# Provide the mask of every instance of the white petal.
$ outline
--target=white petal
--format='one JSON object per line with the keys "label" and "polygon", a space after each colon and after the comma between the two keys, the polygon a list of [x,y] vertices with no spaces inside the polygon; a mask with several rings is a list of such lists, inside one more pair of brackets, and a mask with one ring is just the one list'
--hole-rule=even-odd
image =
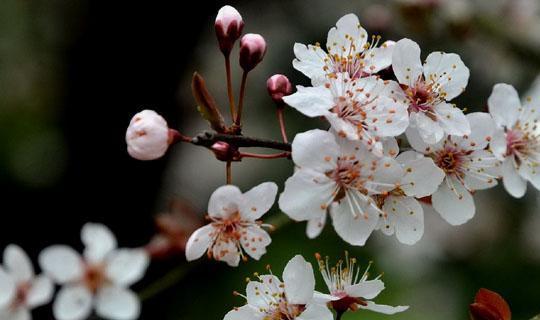
{"label": "white petal", "polygon": [[357,127],[350,122],[341,117],[335,113],[329,113],[325,115],[326,120],[330,123],[332,130],[341,136],[345,137],[351,140],[359,140],[360,138],[359,132]]}
{"label": "white petal", "polygon": [[104,225],[96,223],[86,223],[83,227],[81,233],[81,238],[84,245],[85,245],[84,256],[88,262],[95,263],[103,261],[108,254],[117,247],[117,242],[113,233]]}
{"label": "white petal", "polygon": [[334,99],[331,90],[326,88],[325,86],[309,87],[297,86],[297,90],[294,94],[283,97],[284,102],[297,110],[301,113],[309,117],[318,117],[327,114],[329,109],[333,107],[334,103]]}
{"label": "white petal", "polygon": [[262,275],[260,281],[251,281],[247,283],[246,289],[246,293],[247,303],[252,306],[258,309],[265,308],[263,309],[268,309],[270,301],[269,302],[268,296],[272,296],[274,294],[279,294],[283,292],[282,286],[282,282],[275,276],[271,275]]}
{"label": "white petal", "polygon": [[56,320],[83,320],[88,318],[92,310],[93,298],[91,292],[83,286],[66,286],[59,291],[53,304],[53,313]]}
{"label": "white petal", "polygon": [[409,39],[404,38],[398,41],[395,46],[392,56],[392,67],[395,75],[399,82],[412,87],[420,76],[422,75],[422,65],[420,59],[421,50],[417,43]]}
{"label": "white petal", "polygon": [[215,230],[213,226],[209,224],[198,229],[191,235],[186,245],[186,258],[189,262],[197,259],[201,257],[208,249],[214,240],[213,234],[212,234]]}
{"label": "white petal", "polygon": [[463,224],[472,218],[475,213],[475,207],[473,198],[469,191],[465,189],[463,185],[455,178],[451,177],[447,177],[436,192],[432,196],[432,203],[435,210],[451,225],[459,225]]}
{"label": "white petal", "polygon": [[292,143],[292,158],[297,167],[304,168],[309,168],[319,172],[323,173],[334,168],[336,164],[335,162],[340,152],[339,147],[333,134],[327,131],[317,129],[298,134],[297,134]]}
{"label": "white petal", "polygon": [[464,182],[467,189],[472,191],[477,190],[481,190],[493,187],[497,185],[497,179],[500,175],[500,162],[489,150],[476,150],[467,156],[463,166],[466,167]]}
{"label": "white petal", "polygon": [[515,167],[514,162],[512,157],[506,159],[503,163],[501,168],[503,179],[503,184],[505,188],[509,194],[516,198],[520,198],[524,196],[527,186],[527,181],[520,176],[517,171]]}
{"label": "white petal", "polygon": [[251,257],[256,260],[259,260],[266,252],[266,248],[271,242],[271,237],[267,232],[257,225],[253,225],[243,229],[240,240],[240,242],[245,252]]}
{"label": "white petal", "polygon": [[322,60],[328,57],[327,53],[318,46],[308,45],[308,46],[299,43],[295,43],[293,48],[296,59],[293,60],[293,67],[314,81],[314,83],[321,83],[324,81],[326,73],[323,68],[327,64]]}
{"label": "white petal", "polygon": [[447,134],[458,136],[470,135],[471,131],[471,127],[467,118],[464,114],[462,110],[448,103],[441,103],[434,107],[434,111],[436,114],[438,122],[443,129]]}
{"label": "white petal", "polygon": [[396,307],[384,305],[379,305],[371,301],[366,301],[367,305],[365,306],[359,305],[359,308],[369,310],[380,313],[390,315],[405,311],[410,307],[406,306],[396,306]]}
{"label": "white petal", "polygon": [[376,108],[372,109],[367,113],[366,124],[370,130],[372,130],[374,135],[381,137],[392,137],[400,135],[405,131],[409,124],[409,115],[405,105],[404,105],[386,97],[382,96],[376,101]]}
{"label": "white petal", "polygon": [[16,284],[14,280],[10,275],[6,273],[2,267],[0,267],[0,308],[1,308],[9,304],[14,299],[16,292]]}
{"label": "white petal", "polygon": [[63,245],[54,245],[43,250],[40,254],[38,259],[41,269],[57,283],[62,284],[80,279],[83,275],[83,262],[79,254],[70,247]]}
{"label": "white petal", "polygon": [[509,128],[513,127],[519,115],[521,106],[520,100],[517,91],[511,85],[505,84],[497,84],[493,87],[493,91],[488,99],[488,104],[489,110],[496,124],[500,127],[505,126]]}
{"label": "white petal", "polygon": [[221,241],[215,243],[212,249],[212,254],[214,259],[220,261],[226,262],[230,266],[235,267],[239,265],[240,258],[240,254],[236,245],[236,243],[231,240]]}
{"label": "white petal", "polygon": [[53,296],[54,286],[52,282],[48,277],[42,275],[37,277],[31,282],[31,286],[27,294],[26,300],[26,304],[31,308],[33,308],[47,304],[50,302]]}
{"label": "white petal", "polygon": [[336,27],[331,28],[328,33],[327,40],[327,48],[331,54],[341,56],[355,55],[363,50],[367,40],[367,32],[361,27],[357,16],[353,14],[347,14],[339,19],[336,24]]}
{"label": "white petal", "polygon": [[505,159],[507,151],[507,145],[506,134],[503,129],[498,128],[495,132],[491,141],[489,145],[490,150],[492,151],[495,157],[502,161],[503,160]]}
{"label": "white petal", "polygon": [[439,92],[444,94],[445,101],[449,101],[462,93],[466,88],[469,78],[470,72],[461,59],[458,54],[450,53],[434,52],[429,54],[424,65],[424,73],[425,79],[433,81],[440,86]]}
{"label": "white petal", "polygon": [[[405,173],[401,181],[401,188],[407,195],[417,197],[425,197],[430,195],[435,192],[445,177],[444,171],[437,167],[431,158],[421,157],[404,163],[403,166]],[[397,157],[400,162],[404,160],[405,155]],[[408,153],[412,156],[415,154]]]}
{"label": "white petal", "polygon": [[364,187],[371,193],[378,194],[393,190],[399,182],[404,175],[404,171],[402,167],[396,160],[392,158],[385,157],[378,159],[376,169],[372,173],[373,178],[370,182],[369,178]]}
{"label": "white petal", "polygon": [[30,320],[32,319],[30,311],[28,308],[22,305],[14,308],[9,308],[4,310],[0,310],[0,320]]}
{"label": "white petal", "polygon": [[395,41],[385,41],[380,47],[372,49],[364,53],[364,64],[365,62],[364,72],[369,73],[375,73],[387,68],[391,66],[392,62],[392,56],[395,45]]}
{"label": "white petal", "polygon": [[12,276],[17,283],[30,281],[34,276],[34,269],[30,260],[26,253],[18,245],[10,244],[5,248],[3,256],[3,263],[5,267],[7,272]]}
{"label": "white petal", "polygon": [[345,291],[349,296],[354,297],[368,299],[373,299],[383,291],[385,287],[383,281],[376,279],[378,280],[372,280],[362,281],[357,284],[346,287]]}
{"label": "white petal", "polygon": [[225,316],[223,320],[262,320],[265,316],[264,314],[259,312],[249,305],[244,305],[244,306],[237,308],[234,309],[228,312]]}
{"label": "white petal", "polygon": [[149,264],[150,258],[144,249],[118,249],[112,253],[108,259],[107,258],[106,271],[107,277],[115,284],[121,286],[129,286],[138,281],[143,277]]}
{"label": "white petal", "polygon": [[461,138],[459,142],[462,147],[467,150],[478,150],[485,149],[493,138],[495,130],[495,123],[490,115],[490,114],[482,112],[476,112],[465,115],[470,125],[471,133]]}
{"label": "white petal", "polygon": [[365,208],[366,204],[365,203],[363,208],[355,206],[353,208],[355,212],[351,212],[351,207],[345,197],[339,204],[333,204],[330,211],[331,213],[333,224],[337,234],[344,240],[353,245],[363,246],[377,225],[379,218],[379,213],[371,208]]}
{"label": "white petal", "polygon": [[242,204],[241,211],[243,217],[248,220],[253,221],[259,219],[264,213],[268,212],[274,203],[277,194],[278,188],[276,184],[272,182],[265,182],[253,188],[244,194],[244,203]]}
{"label": "white petal", "polygon": [[98,291],[96,298],[96,311],[97,315],[103,318],[114,320],[133,320],[139,318],[140,314],[140,302],[138,297],[130,290],[114,286],[107,286]]}
{"label": "white petal", "polygon": [[236,213],[239,209],[239,207],[243,200],[243,195],[239,188],[233,185],[225,185],[216,189],[212,194],[209,200],[208,209],[208,213],[210,217],[217,218],[224,218],[228,217],[232,214]]}
{"label": "white petal", "polygon": [[424,232],[424,224],[423,209],[416,199],[409,197],[401,197],[389,196],[385,201],[383,208],[387,215],[387,221],[390,223],[382,227],[385,228],[390,228],[395,230],[396,238],[402,243],[410,245],[414,244],[420,240]]}
{"label": "white petal", "polygon": [[295,255],[287,264],[283,272],[283,279],[287,301],[292,304],[307,304],[313,298],[315,282],[312,265],[306,261],[301,255]]}
{"label": "white petal", "polygon": [[[418,129],[410,126],[405,132],[408,143],[417,151],[421,153],[429,153],[433,150],[433,146],[429,144],[426,143],[422,137],[421,137]],[[410,115],[413,116],[416,118],[416,115]]]}
{"label": "white petal", "polygon": [[387,157],[395,158],[398,156],[399,152],[399,146],[396,139],[393,137],[387,137],[382,140],[383,151],[383,155]]}
{"label": "white petal", "polygon": [[321,304],[320,304],[310,303],[312,304],[308,304],[306,308],[300,315],[296,317],[296,319],[301,320],[331,320],[333,319],[333,315],[331,311],[325,305]]}
{"label": "white petal", "polygon": [[433,145],[441,141],[444,136],[444,130],[442,126],[440,121],[434,121],[423,113],[421,112],[411,113],[411,119],[419,134],[421,138],[425,144]]}
{"label": "white petal", "polygon": [[315,172],[307,169],[306,170],[300,169],[291,177],[285,183],[285,187],[278,201],[280,209],[292,219],[299,221],[310,220],[319,217],[327,212],[327,207],[334,197],[333,193],[336,188],[336,184],[322,173]]}
{"label": "white petal", "polygon": [[306,228],[306,233],[308,237],[308,238],[313,239],[319,236],[322,231],[323,230],[326,223],[327,214],[328,213],[324,212],[319,215],[321,216],[308,220]]}

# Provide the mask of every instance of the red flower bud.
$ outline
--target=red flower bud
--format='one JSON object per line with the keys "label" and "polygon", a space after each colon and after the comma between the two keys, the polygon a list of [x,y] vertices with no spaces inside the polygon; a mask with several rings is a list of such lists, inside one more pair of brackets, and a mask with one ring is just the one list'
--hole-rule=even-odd
{"label": "red flower bud", "polygon": [[279,106],[283,106],[284,102],[283,101],[283,97],[292,94],[292,85],[288,78],[285,75],[277,74],[270,77],[267,81],[267,86],[268,92],[274,102]]}
{"label": "red flower bud", "polygon": [[234,8],[232,6],[226,5],[219,10],[215,22],[215,29],[219,44],[220,48],[224,55],[228,56],[230,53],[236,40],[241,36],[244,25],[243,19],[238,11]]}
{"label": "red flower bud", "polygon": [[211,147],[211,149],[214,153],[217,159],[223,161],[229,161],[233,155],[233,152],[231,147],[228,143],[221,141],[219,141],[214,143]]}
{"label": "red flower bud", "polygon": [[239,58],[240,65],[244,70],[245,72],[249,72],[251,70],[261,62],[266,52],[266,43],[264,39],[261,35],[257,34],[247,34],[242,37],[240,44],[240,60]]}
{"label": "red flower bud", "polygon": [[506,301],[500,295],[495,292],[483,288],[478,291],[475,297],[474,303],[469,306],[471,318],[473,320],[511,320],[511,312],[509,307]]}

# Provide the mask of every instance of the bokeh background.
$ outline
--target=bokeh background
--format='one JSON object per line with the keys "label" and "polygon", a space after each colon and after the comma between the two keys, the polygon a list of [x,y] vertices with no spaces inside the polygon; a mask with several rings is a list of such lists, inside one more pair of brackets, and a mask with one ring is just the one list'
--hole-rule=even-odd
{"label": "bokeh background", "polygon": [[[4,0],[0,2],[0,179],[1,199],[0,247],[16,242],[28,251],[34,262],[41,248],[56,243],[68,243],[80,249],[79,230],[85,221],[104,222],[116,233],[122,246],[144,246],[155,232],[154,215],[168,210],[172,201],[189,203],[202,218],[210,192],[225,182],[224,166],[206,150],[189,145],[176,145],[165,158],[148,163],[130,159],[125,150],[124,133],[132,115],[143,108],[155,109],[166,117],[170,125],[191,136],[207,127],[197,114],[188,81],[195,70],[201,72],[219,103],[226,106],[223,59],[217,47],[213,27],[214,16],[225,1],[169,2],[30,0]],[[500,292],[511,305],[515,319],[527,319],[540,312],[540,214],[538,192],[531,187],[524,199],[513,199],[500,187],[476,193],[477,214],[468,224],[456,228],[446,224],[438,214],[425,208],[426,229],[423,239],[413,247],[400,244],[394,238],[375,233],[364,248],[351,247],[337,237],[330,226],[316,240],[307,240],[304,224],[288,223],[274,233],[269,252],[260,262],[250,261],[233,270],[221,263],[203,261],[186,267],[182,255],[153,262],[145,279],[134,288],[141,293],[171,270],[176,270],[160,294],[145,298],[142,319],[219,319],[234,306],[243,304],[242,298],[231,295],[232,290],[244,291],[244,278],[256,271],[263,272],[268,263],[277,275],[294,254],[301,253],[313,262],[315,251],[337,260],[347,249],[365,265],[373,259],[375,275],[383,271],[387,288],[376,301],[380,303],[410,305],[410,311],[391,317],[397,319],[467,319],[467,307],[480,286]],[[372,0],[285,0],[281,1],[228,1],[243,14],[246,32],[263,33],[269,46],[265,61],[249,76],[244,133],[276,139],[280,137],[272,103],[266,94],[265,81],[272,73],[286,73],[295,84],[307,84],[307,80],[291,66],[293,43],[325,43],[327,30],[345,13],[356,13],[370,34],[380,34],[386,39],[412,38],[422,46],[424,56],[435,50],[459,53],[472,74],[467,90],[456,102],[471,111],[484,109],[493,84],[500,82],[510,83],[525,95],[540,72],[540,2],[536,0]],[[293,170],[289,160],[248,160],[233,165],[233,182],[245,190],[263,181],[275,181],[280,187]],[[290,135],[324,124],[287,109],[286,120]],[[382,319],[387,317],[365,311],[347,314],[344,319]],[[51,319],[50,307],[35,310],[35,319]],[[236,58],[232,59],[236,85],[239,78]],[[278,220],[282,215],[275,207],[268,217]]]}

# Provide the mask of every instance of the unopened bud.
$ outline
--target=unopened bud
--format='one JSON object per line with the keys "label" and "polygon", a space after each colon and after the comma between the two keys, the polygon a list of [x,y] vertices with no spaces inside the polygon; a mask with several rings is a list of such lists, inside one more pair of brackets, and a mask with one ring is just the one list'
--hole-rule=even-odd
{"label": "unopened bud", "polygon": [[242,38],[240,42],[240,66],[245,70],[243,71],[248,72],[257,66],[262,60],[266,52],[266,43],[264,39],[261,35],[257,34],[245,34]]}
{"label": "unopened bud", "polygon": [[483,288],[480,289],[475,297],[474,303],[472,303],[469,307],[471,319],[476,320],[511,320],[511,312],[509,307],[507,303],[504,298],[495,292]]}
{"label": "unopened bud", "polygon": [[229,55],[231,51],[236,40],[241,36],[244,25],[243,19],[238,11],[232,6],[226,5],[221,8],[218,12],[215,22],[215,27],[216,33],[221,51],[227,56]]}
{"label": "unopened bud", "polygon": [[143,110],[135,115],[132,119],[127,130],[126,134],[127,152],[134,158],[140,160],[152,160],[157,159],[163,156],[167,150],[171,141],[170,131],[164,118],[152,110]]}
{"label": "unopened bud", "polygon": [[274,102],[279,106],[283,106],[284,102],[283,101],[283,97],[292,94],[292,85],[288,78],[285,75],[277,74],[270,77],[267,81],[267,86],[268,92]]}
{"label": "unopened bud", "polygon": [[214,153],[217,159],[222,161],[226,161],[231,159],[232,152],[231,147],[228,143],[221,141],[219,141],[214,143],[211,147],[211,149]]}

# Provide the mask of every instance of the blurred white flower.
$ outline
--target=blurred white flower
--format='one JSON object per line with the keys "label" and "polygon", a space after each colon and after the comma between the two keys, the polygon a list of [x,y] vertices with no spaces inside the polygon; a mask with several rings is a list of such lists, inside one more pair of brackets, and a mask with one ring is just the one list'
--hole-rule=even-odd
{"label": "blurred white flower", "polygon": [[132,119],[126,133],[126,140],[128,153],[134,158],[140,160],[152,160],[157,159],[163,156],[167,150],[169,146],[171,138],[169,133],[169,129],[164,118],[152,110],[143,110],[135,115]]}
{"label": "blurred white flower", "polygon": [[365,271],[361,274],[359,266],[356,265],[356,258],[349,258],[347,251],[345,259],[345,266],[341,259],[335,267],[329,267],[328,256],[325,261],[321,259],[320,255],[316,255],[319,265],[320,271],[330,294],[315,293],[315,300],[322,302],[330,302],[333,308],[338,314],[343,313],[349,310],[354,311],[358,309],[364,309],[385,314],[393,314],[405,311],[410,307],[406,306],[396,306],[380,305],[369,300],[373,299],[383,291],[385,287],[380,275],[373,280],[368,280],[370,263]]}
{"label": "blurred white flower", "polygon": [[211,257],[217,260],[226,262],[229,266],[238,266],[241,257],[245,259],[244,252],[254,259],[259,260],[262,255],[266,253],[266,248],[271,242],[270,236],[261,226],[267,226],[257,220],[271,208],[274,203],[278,189],[276,183],[268,182],[259,185],[243,194],[236,186],[226,185],[219,188],[211,195],[208,205],[208,217],[212,222],[196,230],[189,239],[186,246],[186,257],[189,262],[199,258],[206,252]]}
{"label": "blurred white flower", "polygon": [[427,145],[420,136],[417,130],[407,130],[408,141],[415,150],[432,158],[437,166],[445,172],[445,177],[444,181],[432,196],[432,203],[435,210],[451,225],[460,225],[471,219],[475,213],[475,207],[472,192],[493,187],[497,184],[500,163],[490,150],[485,150],[492,138],[495,130],[495,123],[488,113],[475,112],[466,116],[472,130],[470,134],[462,137],[454,136],[449,136],[438,143],[433,145]]}
{"label": "blurred white flower", "polygon": [[88,318],[94,308],[98,316],[106,319],[119,320],[128,320],[140,318],[140,302],[136,294],[127,288],[142,278],[149,263],[149,257],[143,249],[118,249],[116,239],[110,230],[102,224],[87,223],[82,227],[81,238],[85,248],[83,258],[73,248],[63,245],[53,245],[43,250],[39,257],[39,263],[42,269],[57,283],[62,286],[56,297],[53,307],[54,317],[58,320],[80,320]]}
{"label": "blurred white flower", "polygon": [[322,49],[319,44],[307,46],[296,42],[293,49],[296,57],[293,61],[294,68],[306,75],[312,80],[313,85],[320,85],[330,78],[334,77],[339,73],[347,73],[350,79],[356,79],[373,74],[390,66],[392,61],[392,51],[395,43],[391,40],[384,43],[379,47],[380,36],[373,36],[370,43],[368,37],[366,30],[361,27],[358,17],[354,14],[347,14],[337,21],[336,26],[329,30],[326,44],[327,52]]}
{"label": "blurred white flower", "polygon": [[300,255],[296,255],[287,264],[283,272],[283,282],[277,277],[272,274],[257,276],[259,281],[249,281],[246,288],[246,296],[241,295],[247,300],[247,304],[243,306],[230,311],[225,315],[224,320],[265,320],[269,319],[328,320],[334,319],[331,311],[322,303],[317,303],[314,299],[315,280],[312,266]]}
{"label": "blurred white flower", "polygon": [[424,215],[422,207],[416,198],[426,197],[432,195],[437,189],[445,177],[445,172],[435,165],[432,159],[419,154],[413,151],[407,151],[400,154],[396,159],[404,169],[404,174],[399,183],[399,186],[385,194],[383,194],[377,197],[377,202],[384,213],[378,227],[384,234],[389,235],[396,234],[396,238],[402,243],[411,245],[420,240],[424,232]]}
{"label": "blurred white flower", "polygon": [[417,129],[425,143],[432,144],[439,142],[446,134],[458,136],[469,135],[470,127],[462,111],[448,102],[462,93],[467,85],[469,77],[469,70],[457,54],[437,52],[429,54],[423,66],[420,59],[421,50],[417,43],[409,39],[402,39],[395,44],[392,60],[392,65],[395,76],[404,89],[394,92],[394,98],[408,105],[411,126]]}
{"label": "blurred white flower", "polygon": [[502,174],[504,188],[514,197],[519,198],[525,194],[528,180],[536,189],[540,189],[540,130],[538,123],[540,116],[540,111],[537,106],[539,96],[526,98],[521,104],[517,91],[512,86],[505,84],[496,84],[488,100],[489,111],[493,117],[497,126],[497,130],[490,145],[494,155],[502,162]]}
{"label": "blurred white flower", "polygon": [[341,136],[353,140],[360,140],[370,151],[382,156],[382,138],[397,136],[405,131],[409,123],[409,116],[405,105],[387,96],[400,88],[394,81],[384,81],[374,76],[354,80],[346,73],[339,73],[327,80],[325,84],[315,87],[309,87],[297,86],[297,92],[283,98],[286,103],[305,115],[311,117],[324,116],[330,123],[333,129]]}
{"label": "blurred white flower", "polygon": [[363,245],[377,225],[379,218],[382,213],[373,197],[395,189],[396,184],[403,175],[403,170],[395,160],[389,157],[377,158],[365,148],[363,144],[340,138],[329,132],[316,129],[296,135],[292,145],[292,158],[298,169],[285,183],[285,188],[279,199],[279,205],[281,210],[294,220],[301,221],[307,221],[312,220],[312,229],[308,228],[308,236],[315,237],[319,234],[325,223],[327,210],[330,209],[335,230],[344,240],[354,245]]}
{"label": "blurred white flower", "polygon": [[5,320],[31,320],[31,309],[47,304],[52,299],[53,293],[53,285],[50,279],[43,275],[36,276],[31,262],[29,258],[23,250],[19,246],[11,244],[6,247],[3,256],[3,268],[0,267],[0,319]]}

